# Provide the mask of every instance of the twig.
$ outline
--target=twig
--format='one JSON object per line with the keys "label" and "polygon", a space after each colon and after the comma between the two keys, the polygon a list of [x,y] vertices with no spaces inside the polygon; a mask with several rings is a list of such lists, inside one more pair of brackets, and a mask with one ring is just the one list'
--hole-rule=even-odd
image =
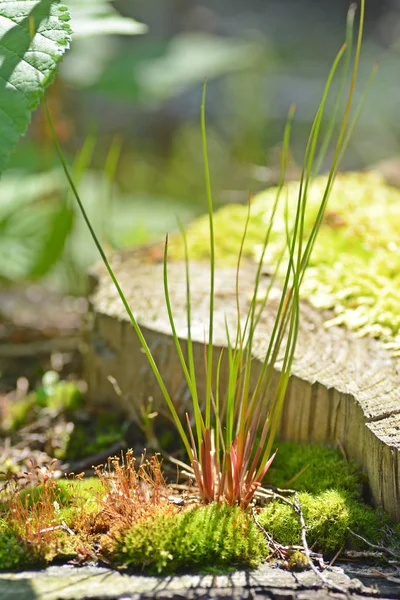
{"label": "twig", "polygon": [[62,525],[63,529],[71,535],[74,536],[76,535],[74,531],[71,530],[68,526],[65,521],[62,521]]}
{"label": "twig", "polygon": [[349,528],[347,528],[350,533],[355,537],[359,539],[365,543],[370,547],[380,552],[385,553],[391,556],[397,560],[400,560],[400,555],[385,547],[381,545],[374,544],[369,541],[360,535],[356,533]]}
{"label": "twig", "polygon": [[[62,530],[67,531],[67,530],[63,523],[62,525],[53,526],[45,528],[42,529],[36,532],[36,535],[51,532],[58,530]],[[72,531],[73,535],[76,535],[73,533]],[[70,532],[69,530],[68,533]]]}
{"label": "twig", "polygon": [[[257,498],[262,500],[267,501],[279,500],[289,505],[293,508],[292,501],[287,498],[281,494],[274,491],[263,488],[258,488],[254,495]],[[294,490],[280,490],[290,494],[294,494]]]}
{"label": "twig", "polygon": [[396,576],[399,574],[399,570],[397,568],[395,573],[384,573],[376,569],[373,569],[373,573],[374,573],[380,577],[385,579],[388,581],[396,583],[400,583],[400,578]]}
{"label": "twig", "polygon": [[301,528],[301,538],[304,549],[305,556],[311,569],[317,577],[321,580],[322,584],[333,591],[335,591],[347,595],[348,590],[338,585],[331,582],[326,578],[324,574],[319,571],[315,566],[313,562],[311,557],[306,535],[306,525],[304,517],[298,497],[297,492],[294,495],[294,501],[292,505],[295,511],[299,517]]}
{"label": "twig", "polygon": [[283,560],[286,558],[285,554],[287,554],[282,546],[276,542],[266,529],[262,526],[257,517],[253,506],[251,510],[252,517],[256,525],[262,532],[265,536],[267,540],[269,545],[272,546],[273,551]]}
{"label": "twig", "polygon": [[332,567],[338,558],[341,554],[344,548],[344,544],[342,544],[342,545],[331,560],[328,566],[331,567]]}

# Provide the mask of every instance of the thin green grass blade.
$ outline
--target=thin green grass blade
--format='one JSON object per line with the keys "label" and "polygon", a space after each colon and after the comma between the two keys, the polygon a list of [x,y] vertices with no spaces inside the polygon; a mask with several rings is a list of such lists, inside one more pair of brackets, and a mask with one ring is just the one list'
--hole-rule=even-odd
{"label": "thin green grass blade", "polygon": [[220,353],[217,366],[216,377],[215,407],[216,429],[215,439],[216,451],[216,458],[218,466],[218,470],[219,472],[220,459],[220,455],[221,443],[223,447],[223,428],[220,419],[220,381],[222,361],[224,352],[223,353],[223,348]]}
{"label": "thin green grass blade", "polygon": [[242,333],[241,320],[240,299],[239,290],[240,268],[243,252],[244,244],[246,239],[248,227],[250,219],[251,211],[251,196],[249,196],[247,206],[247,212],[246,216],[244,229],[241,240],[236,268],[235,287],[236,312],[237,314],[237,333],[236,337],[235,348],[242,347]]}
{"label": "thin green grass blade", "polygon": [[[278,186],[282,188],[284,184],[288,160],[292,125],[295,111],[295,105],[292,105],[289,110],[284,132],[280,169],[280,176]],[[255,316],[254,325],[254,331],[257,327],[262,314],[268,301],[270,292],[279,274],[281,265],[285,255],[286,249],[288,246],[287,244],[283,248],[276,263],[275,269],[270,279],[270,281],[258,311]],[[257,302],[258,284],[255,288],[255,293],[253,296],[252,302]],[[262,264],[259,271],[261,273]]]}
{"label": "thin green grass blade", "polygon": [[193,461],[193,453],[188,439],[171,398],[145,339],[122,290],[98,238],[92,226],[68,168],[58,140],[50,114],[45,99],[44,102],[44,108],[58,156],[69,184],[88,229],[106,268],[110,276],[127,313],[138,338],[146,355],[148,361],[173,418],[190,460]]}
{"label": "thin green grass blade", "polygon": [[254,289],[251,302],[244,329],[244,337],[249,327],[249,334],[246,346],[251,352],[251,345],[253,336],[255,329],[254,322],[256,305],[260,279],[265,255],[268,246],[273,225],[281,194],[284,184],[289,152],[291,129],[295,111],[295,105],[290,106],[284,132],[283,143],[283,147],[281,156],[280,175],[277,188],[277,192],[266,234],[264,240],[260,257],[258,264],[255,278]]}
{"label": "thin green grass blade", "polygon": [[300,284],[303,278],[305,270],[308,263],[325,210],[334,179],[340,165],[339,158],[343,157],[342,149],[346,134],[347,126],[349,119],[354,93],[359,63],[361,48],[365,11],[365,0],[361,0],[360,7],[360,17],[358,34],[354,61],[349,93],[345,110],[330,170],[324,195],[311,233],[309,237],[307,245],[302,258],[302,268],[303,272],[300,280]]}
{"label": "thin green grass blade", "polygon": [[[241,460],[244,454],[244,450],[246,426],[248,427],[249,407],[249,397],[251,370],[252,352],[252,345],[256,324],[261,316],[256,313],[257,298],[264,259],[269,242],[275,217],[284,183],[289,151],[291,128],[296,106],[292,105],[289,110],[287,122],[285,127],[283,149],[281,159],[281,169],[279,182],[277,192],[270,219],[257,268],[252,298],[246,320],[244,331],[249,330],[246,342],[245,368],[240,406],[240,413],[238,423],[238,454]],[[254,413],[254,404],[251,399],[251,413]],[[270,288],[268,288],[264,306],[266,303]]]}
{"label": "thin green grass blade", "polygon": [[348,11],[346,26],[346,35],[345,37],[346,49],[342,71],[340,78],[337,94],[333,104],[333,108],[326,133],[323,139],[319,153],[314,167],[313,168],[313,177],[317,175],[320,171],[322,163],[328,150],[334,131],[337,117],[344,91],[345,83],[348,75],[351,59],[353,44],[354,21],[356,10],[356,4],[351,4]]}
{"label": "thin green grass blade", "polygon": [[191,332],[191,302],[190,279],[190,271],[188,247],[186,233],[183,225],[179,218],[177,220],[184,246],[185,273],[186,285],[186,304],[187,326],[187,344],[189,371],[192,387],[191,391],[193,404],[197,439],[199,453],[203,437],[205,426],[199,404],[197,388],[196,374],[193,351],[193,344]]}
{"label": "thin green grass blade", "polygon": [[188,387],[193,398],[193,391],[194,385],[189,372],[182,350],[179,338],[177,333],[170,299],[168,277],[168,233],[165,238],[163,265],[163,272],[164,294],[168,317],[172,333],[172,335],[179,359]]}
{"label": "thin green grass blade", "polygon": [[228,362],[229,374],[226,407],[225,432],[225,446],[228,452],[233,440],[235,405],[236,389],[237,367],[237,355],[235,355],[232,345],[229,332],[228,324],[225,319],[225,323],[227,339]]}
{"label": "thin green grass blade", "polygon": [[359,102],[351,122],[348,127],[345,138],[343,142],[342,147],[340,151],[338,159],[338,163],[339,167],[342,162],[343,158],[348,146],[354,130],[356,124],[359,118],[372,85],[380,65],[376,64],[373,69],[365,87],[361,98]]}
{"label": "thin green grass blade", "polygon": [[[293,263],[291,269],[293,273],[293,286],[290,291],[291,312],[285,314],[290,314],[290,323],[286,351],[280,379],[272,410],[270,430],[267,445],[261,462],[266,461],[269,457],[279,421],[291,367],[293,361],[298,332],[299,312],[299,286],[302,280],[319,227],[333,181],[337,170],[338,158],[342,149],[344,135],[351,105],[359,59],[359,55],[361,44],[364,10],[364,2],[362,2],[361,9],[360,26],[351,84],[347,105],[340,132],[325,192],[322,199],[320,211],[312,230],[303,256],[301,250],[302,236],[299,237],[299,242],[297,269],[293,270]],[[308,160],[308,171],[313,163],[313,147],[318,131],[317,126],[310,136],[313,136],[310,153]],[[306,198],[306,191],[300,197],[300,202]],[[289,261],[293,261],[293,252],[290,252]],[[261,466],[257,474],[261,473]],[[319,110],[317,114],[323,112]]]}
{"label": "thin green grass blade", "polygon": [[[342,56],[345,49],[343,45],[336,56],[328,77],[323,94],[311,131],[309,140],[307,145],[302,172],[302,177],[299,188],[299,193],[294,224],[292,230],[292,243],[289,252],[290,260],[294,260],[294,253],[298,239],[300,247],[302,237],[301,224],[305,210],[307,199],[308,184],[303,182],[307,181],[307,173],[310,174],[312,164],[309,163],[309,157],[314,156],[317,139],[320,127],[320,121],[327,99],[330,87]],[[283,328],[288,322],[283,318],[284,312],[284,308],[288,309],[287,296],[291,274],[291,270],[288,266],[283,284],[281,296],[276,317],[265,358],[250,404],[250,415],[254,414],[256,402],[265,383],[268,383],[272,375],[273,365],[278,354],[277,340],[283,340]],[[269,374],[265,382],[265,378],[269,369]],[[299,237],[299,230],[301,234]]]}
{"label": "thin green grass blade", "polygon": [[210,429],[211,419],[211,394],[212,372],[213,338],[213,331],[215,283],[215,245],[213,215],[213,207],[208,155],[205,116],[206,81],[203,86],[201,109],[201,131],[204,169],[207,200],[209,219],[210,243],[210,295],[209,318],[209,332],[207,358],[206,381],[206,394],[205,423],[206,429]]}
{"label": "thin green grass blade", "polygon": [[329,74],[323,93],[322,97],[311,131],[305,154],[299,191],[299,202],[301,207],[298,237],[299,235],[298,252],[298,267],[299,267],[302,255],[302,248],[304,233],[304,223],[307,204],[308,190],[312,177],[313,167],[317,145],[319,138],[323,115],[328,97],[337,69],[346,49],[346,44],[344,44],[337,54]]}

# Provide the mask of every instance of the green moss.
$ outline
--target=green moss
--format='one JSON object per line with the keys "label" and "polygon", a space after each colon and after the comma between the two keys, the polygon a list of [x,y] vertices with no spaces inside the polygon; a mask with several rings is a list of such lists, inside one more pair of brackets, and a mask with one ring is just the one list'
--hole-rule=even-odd
{"label": "green moss", "polygon": [[315,444],[310,445],[290,443],[279,443],[276,457],[268,473],[268,481],[280,488],[291,487],[299,491],[306,491],[315,494],[319,494],[329,489],[333,489],[345,491],[356,498],[360,496],[362,477],[358,468],[355,464],[344,460],[338,449],[332,448]]}
{"label": "green moss", "polygon": [[290,570],[296,571],[300,571],[309,569],[309,563],[307,558],[305,554],[297,549],[290,557],[288,561],[288,566]]}
{"label": "green moss", "polygon": [[[34,507],[38,508],[43,503],[43,517],[38,518],[37,511],[34,520],[38,527],[49,531],[44,535],[38,536],[27,531],[25,523],[21,517],[15,518],[14,511],[5,511],[6,515],[0,522],[0,568],[12,570],[20,570],[25,568],[45,566],[55,560],[64,561],[76,556],[82,533],[86,542],[88,536],[85,530],[92,517],[98,514],[100,508],[99,497],[103,491],[102,483],[99,479],[93,478],[86,480],[62,480],[56,483],[44,497],[42,485],[22,490],[20,494],[21,500],[28,513],[28,519],[35,514]],[[60,527],[64,523],[76,534],[74,535]]]}
{"label": "green moss", "polygon": [[[101,481],[97,478],[93,477],[85,479],[60,479],[55,482],[55,486],[54,495],[60,508],[67,508],[73,505],[81,505],[86,502],[97,504],[96,499],[98,494],[102,492],[103,489]],[[20,495],[23,502],[27,502],[28,506],[32,506],[32,504],[41,500],[43,491],[43,486],[39,485],[21,490]]]}
{"label": "green moss", "polygon": [[112,558],[133,569],[145,569],[150,572],[172,573],[184,570],[211,571],[233,569],[238,566],[256,567],[269,554],[263,536],[254,523],[250,515],[241,511],[238,507],[220,506],[215,504],[186,511],[177,515],[167,516],[162,514],[149,521],[133,526],[116,545]]}
{"label": "green moss", "polygon": [[[390,542],[386,531],[390,521],[386,515],[364,504],[361,499],[362,481],[363,477],[356,465],[345,461],[338,450],[318,445],[309,445],[289,443],[281,443],[275,460],[269,472],[269,481],[275,485],[283,488],[289,486],[298,491],[307,527],[307,538],[309,543],[324,554],[332,554],[344,545],[348,548],[359,548],[361,543],[348,532],[348,527],[373,543]],[[277,541],[285,545],[294,545],[301,544],[299,518],[289,505],[278,502],[273,502],[265,507],[260,516],[260,521]]]}
{"label": "green moss", "polygon": [[[334,309],[335,317],[329,324],[343,324],[363,335],[369,334],[382,340],[392,351],[400,353],[400,259],[398,232],[400,228],[400,191],[386,185],[378,174],[348,173],[337,176],[329,201],[327,212],[318,235],[309,266],[302,285],[301,293],[317,307]],[[214,219],[217,264],[236,262],[247,211],[246,205],[229,205],[216,212]],[[252,206],[252,212],[244,247],[244,255],[258,259],[265,232],[276,194],[276,188],[271,188],[255,197]],[[187,230],[190,257],[199,259],[207,257],[209,252],[208,216],[194,222]],[[265,260],[268,265],[274,265],[285,243],[285,235],[282,203],[276,217]],[[316,214],[326,182],[326,176],[320,176],[314,181],[309,192],[305,231],[309,231]],[[293,209],[297,200],[299,182],[290,182],[282,198],[288,197],[289,206]],[[177,244],[171,246],[170,255],[183,256],[182,248]],[[287,269],[283,263],[282,273]]]}
{"label": "green moss", "polygon": [[[116,534],[110,532],[104,536],[104,551],[109,553],[110,560],[136,570],[144,570],[148,572],[171,573],[188,570],[220,572],[241,567],[255,567],[267,556],[268,551],[264,537],[249,515],[236,507],[216,504],[176,513],[161,511],[152,517]],[[394,525],[383,513],[363,504],[360,500],[360,485],[359,474],[355,466],[344,461],[336,450],[324,447],[289,444],[280,444],[271,481],[280,486],[301,473],[290,486],[299,490],[299,497],[307,527],[308,543],[327,557],[343,547],[361,549],[363,544],[348,532],[348,527],[373,543],[380,543],[398,550],[400,543],[400,524]],[[83,480],[59,480],[47,505],[54,508],[54,514],[48,514],[48,524],[55,525],[65,522],[77,535],[73,537],[61,529],[38,548],[24,539],[24,529],[21,523],[13,523],[12,516],[8,515],[8,521],[0,521],[0,559],[5,568],[19,569],[46,564],[56,558],[62,560],[75,554],[80,538],[85,546],[92,544],[93,518],[101,507],[99,499],[104,493],[102,483],[98,478]],[[279,501],[273,501],[259,513],[259,521],[272,535],[275,540],[285,545],[301,545],[299,518],[293,508]],[[42,500],[43,487],[39,486],[20,493],[29,506]],[[293,568],[301,568],[302,556],[292,558]]]}
{"label": "green moss", "polygon": [[21,570],[35,566],[39,566],[42,562],[39,556],[35,553],[33,548],[23,542],[13,527],[3,519],[0,519],[0,570]]}
{"label": "green moss", "polygon": [[[348,527],[373,543],[378,543],[382,538],[385,519],[381,513],[354,500],[351,494],[336,490],[328,490],[316,495],[312,495],[306,492],[299,492],[299,500],[304,516],[307,528],[307,539],[310,546],[326,555],[331,555],[343,546],[355,548],[359,548],[362,543],[357,541],[348,531]],[[275,501],[266,506],[259,516],[259,521],[272,535],[276,541],[285,545],[296,545],[301,544],[301,530],[299,518],[291,506]]]}

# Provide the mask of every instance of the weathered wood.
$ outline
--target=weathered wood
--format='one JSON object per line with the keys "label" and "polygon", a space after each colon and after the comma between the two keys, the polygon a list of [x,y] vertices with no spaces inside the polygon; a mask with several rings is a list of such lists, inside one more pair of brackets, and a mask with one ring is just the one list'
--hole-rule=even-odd
{"label": "weathered wood", "polygon": [[[373,501],[387,510],[394,519],[400,519],[400,359],[391,357],[375,339],[361,338],[342,327],[323,328],[327,315],[304,302],[301,308],[300,332],[280,428],[280,437],[287,441],[337,443],[350,458],[360,464],[369,480]],[[153,399],[152,409],[167,413],[155,380],[118,296],[103,267],[99,266],[93,273],[95,288],[91,297],[90,323],[86,361],[86,373],[91,401],[118,410],[125,410],[138,418],[141,406],[146,406]],[[112,260],[120,283],[141,326],[170,392],[182,415],[191,404],[173,343],[165,306],[162,279],[162,266],[151,250],[117,254]],[[204,395],[204,325],[207,321],[209,268],[207,264],[193,263],[191,267],[192,297],[192,334],[196,343],[194,349],[200,387],[199,398]],[[218,359],[220,348],[226,344],[224,317],[235,328],[235,268],[224,268],[216,271],[214,358]],[[186,332],[185,287],[184,264],[172,261],[169,266],[170,291],[178,334],[184,341]],[[264,356],[274,318],[275,301],[270,302],[256,332],[254,347],[254,383]],[[247,263],[241,272],[240,287],[241,303],[244,311],[251,296],[255,267]],[[108,379],[109,374],[116,379],[124,395],[123,406]],[[221,380],[221,391],[226,384],[227,372],[224,364]]]}
{"label": "weathered wood", "polygon": [[[19,598],[27,600],[117,600],[122,598],[129,600],[269,600],[370,600],[380,598],[400,598],[398,586],[381,578],[372,579],[366,568],[368,577],[361,583],[356,577],[362,578],[363,571],[360,567],[355,576],[346,565],[344,569],[335,566],[324,573],[331,585],[339,586],[343,590],[342,594],[323,587],[318,577],[310,570],[299,572],[293,572],[264,564],[254,571],[238,571],[224,575],[208,575],[186,574],[174,576],[155,576],[133,575],[95,566],[85,566],[78,568],[66,565],[49,567],[45,570],[0,574],[0,597],[4,600],[13,600]],[[385,567],[379,569],[387,572]]]}

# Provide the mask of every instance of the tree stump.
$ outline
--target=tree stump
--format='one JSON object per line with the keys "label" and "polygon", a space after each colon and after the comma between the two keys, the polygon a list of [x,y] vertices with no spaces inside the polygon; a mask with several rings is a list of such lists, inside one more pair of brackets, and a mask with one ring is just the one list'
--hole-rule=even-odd
{"label": "tree stump", "polygon": [[[368,478],[373,501],[387,511],[395,520],[400,520],[400,360],[391,356],[375,339],[358,337],[343,327],[323,328],[328,311],[319,311],[305,301],[301,305],[300,328],[295,357],[278,435],[282,440],[337,444],[348,458],[357,462]],[[114,411],[124,411],[139,420],[144,411],[166,412],[166,408],[154,377],[115,289],[104,267],[100,265],[92,272],[93,286],[90,304],[86,374],[91,402]],[[162,278],[162,250],[151,248],[115,254],[112,264],[132,309],[138,320],[168,388],[181,416],[190,408],[190,399],[173,342],[165,305]],[[200,398],[205,397],[204,344],[209,302],[209,264],[200,262],[191,262],[192,332]],[[216,268],[214,356],[216,365],[221,348],[226,345],[225,320],[234,328],[236,313],[235,286],[235,268]],[[171,300],[179,337],[184,342],[186,334],[186,300],[184,263],[170,260],[168,269]],[[259,372],[268,342],[277,301],[272,298],[265,310],[255,335],[253,385]],[[240,299],[243,312],[249,304],[254,284],[255,265],[247,261],[242,267],[240,278]],[[221,372],[221,394],[227,381],[226,363]],[[115,378],[122,393],[119,397],[109,380],[109,376]],[[269,279],[266,274],[263,278],[264,286]]]}

